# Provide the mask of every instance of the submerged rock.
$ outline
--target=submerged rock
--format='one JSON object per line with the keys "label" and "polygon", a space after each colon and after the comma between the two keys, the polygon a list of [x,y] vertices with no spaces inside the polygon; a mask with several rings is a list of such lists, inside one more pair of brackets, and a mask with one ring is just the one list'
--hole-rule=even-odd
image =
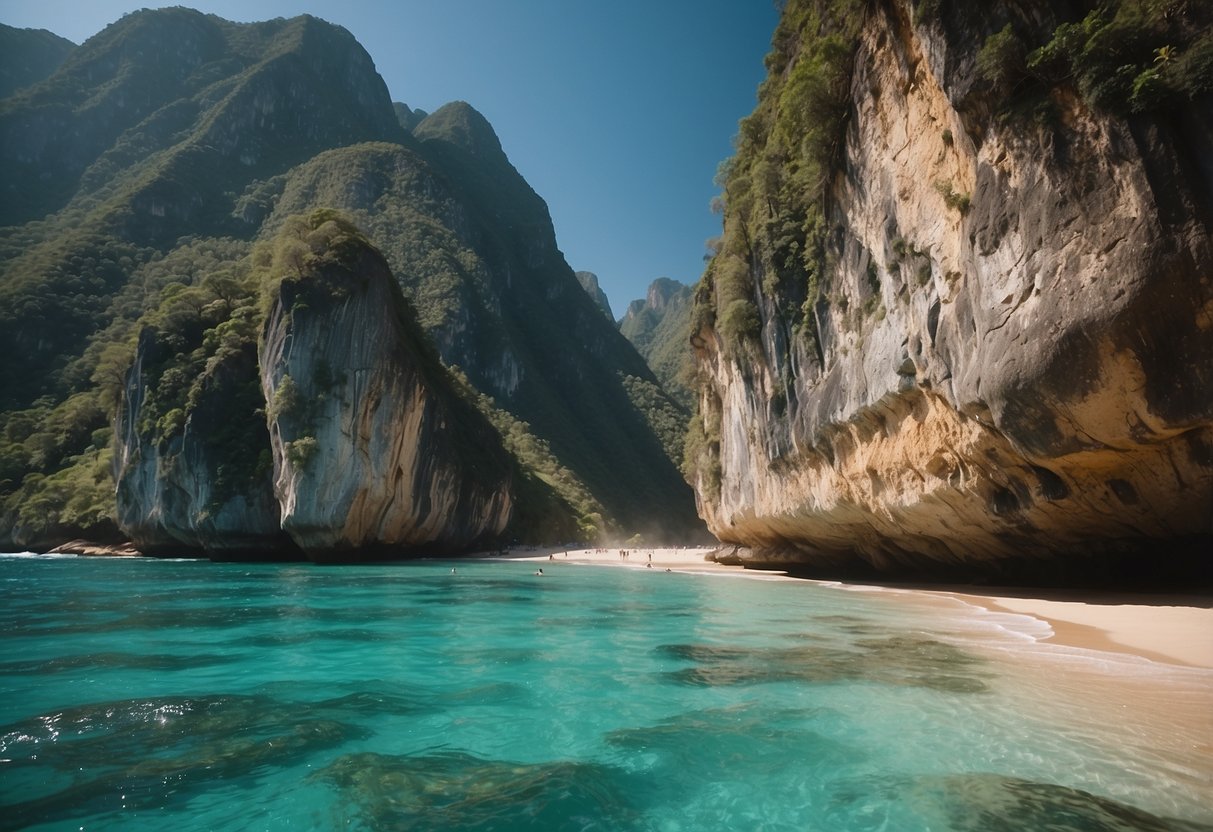
{"label": "submerged rock", "polygon": [[316,776],[336,785],[369,827],[375,829],[514,829],[577,830],[583,832],[629,828],[643,817],[634,806],[636,793],[644,791],[643,782],[620,769],[603,764],[569,761],[527,764],[482,759],[466,753],[455,752],[411,757],[366,753],[343,755]]}
{"label": "submerged rock", "polygon": [[92,703],[45,713],[0,728],[0,749],[6,758],[6,785],[11,786],[0,799],[0,829],[15,829],[109,812],[159,808],[185,802],[212,789],[231,788],[246,778],[258,777],[275,768],[289,768],[316,752],[368,736],[368,730],[325,716],[325,704],[289,703],[263,696],[207,695],[194,697],[165,697]]}
{"label": "submerged rock", "polygon": [[989,673],[981,659],[957,647],[928,638],[880,633],[881,638],[866,638],[847,645],[809,645],[786,648],[740,648],[703,644],[666,645],[661,650],[670,657],[693,662],[693,666],[667,672],[669,680],[685,685],[711,687],[764,684],[791,681],[814,684],[861,683],[928,688],[945,693],[986,693]]}
{"label": "submerged rock", "polygon": [[871,778],[846,784],[835,790],[835,805],[850,810],[859,805],[867,818],[896,810],[904,823],[920,824],[962,832],[1015,832],[1023,829],[1117,832],[1208,832],[1213,828],[1206,824],[1158,816],[1132,806],[1078,789],[991,773],[928,775],[911,778]]}
{"label": "submerged rock", "polygon": [[268,410],[276,493],[283,527],[310,558],[362,557],[377,550],[399,553],[423,549],[429,554],[491,545],[506,528],[513,510],[512,467],[495,431],[475,409],[456,394],[452,382],[423,336],[383,257],[351,226],[320,213],[279,239],[286,252],[276,264],[287,272],[271,294],[260,350],[261,382]]}

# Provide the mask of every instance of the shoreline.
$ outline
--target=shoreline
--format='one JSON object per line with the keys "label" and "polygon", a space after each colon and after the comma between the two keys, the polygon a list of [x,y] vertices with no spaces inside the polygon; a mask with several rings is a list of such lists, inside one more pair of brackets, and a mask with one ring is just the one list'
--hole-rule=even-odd
{"label": "shoreline", "polygon": [[626,549],[631,554],[626,560],[620,557],[623,547],[584,549],[551,547],[542,549],[513,550],[494,559],[529,561],[541,567],[544,562],[636,568],[650,568],[696,574],[730,574],[760,580],[805,581],[852,590],[909,594],[926,598],[951,599],[989,612],[1029,617],[1047,626],[1051,634],[1033,637],[1036,644],[1132,656],[1162,664],[1213,671],[1213,597],[1141,595],[1108,592],[998,587],[980,590],[970,586],[913,585],[891,586],[798,578],[777,571],[755,570],[703,560],[713,547],[681,548],[666,547]]}
{"label": "shoreline", "polygon": [[[588,548],[556,547],[526,547],[501,553],[483,552],[467,557],[476,560],[515,560],[531,562],[541,569],[544,563],[636,568],[693,574],[741,577],[751,580],[808,582],[849,591],[862,591],[957,602],[993,615],[1021,616],[1049,630],[1042,635],[1039,626],[1029,627],[1031,641],[1037,645],[1133,657],[1155,663],[1198,670],[1213,670],[1213,595],[1165,595],[1029,588],[926,584],[882,585],[793,577],[782,571],[758,570],[704,559],[719,547],[640,547],[628,549],[616,546]],[[82,540],[55,550],[58,557],[134,556],[126,547],[80,547]],[[623,551],[631,553],[626,560],[620,555]]]}

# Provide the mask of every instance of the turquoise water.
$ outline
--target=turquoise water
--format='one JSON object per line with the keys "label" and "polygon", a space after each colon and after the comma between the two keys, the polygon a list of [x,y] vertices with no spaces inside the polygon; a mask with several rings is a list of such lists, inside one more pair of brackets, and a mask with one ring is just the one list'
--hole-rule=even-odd
{"label": "turquoise water", "polygon": [[[552,564],[537,578],[532,564],[513,562],[432,562],[352,568],[5,556],[0,568],[0,829],[819,830],[1210,830],[1208,738],[1174,737],[1168,727],[1105,717],[1096,707],[1049,694],[1049,685],[1084,687],[1051,664],[1021,659],[1015,645],[1032,640],[964,610],[802,583]],[[1200,691],[1209,675],[1128,663],[1129,676],[1175,672],[1177,690]]]}

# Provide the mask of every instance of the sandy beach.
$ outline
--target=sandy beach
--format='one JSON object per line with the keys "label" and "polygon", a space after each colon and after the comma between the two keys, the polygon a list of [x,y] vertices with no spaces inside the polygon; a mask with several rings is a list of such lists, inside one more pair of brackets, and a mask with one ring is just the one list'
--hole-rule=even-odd
{"label": "sandy beach", "polygon": [[[989,610],[1030,616],[1045,622],[1053,634],[1042,639],[1046,643],[1095,651],[1125,653],[1161,663],[1213,670],[1213,596],[1166,596],[1003,589],[997,588],[976,592],[970,587],[934,587],[918,589],[898,589],[933,596],[958,599]],[[705,560],[712,548],[685,548],[517,549],[505,557],[536,562],[541,569],[545,563],[607,566],[708,574],[733,573],[756,579],[798,581],[780,572],[752,570]]]}

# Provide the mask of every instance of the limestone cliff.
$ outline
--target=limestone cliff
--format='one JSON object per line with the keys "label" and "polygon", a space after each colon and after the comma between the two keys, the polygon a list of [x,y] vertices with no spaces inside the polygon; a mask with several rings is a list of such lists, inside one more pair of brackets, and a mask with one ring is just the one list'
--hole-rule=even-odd
{"label": "limestone cliff", "polygon": [[174,554],[205,553],[214,559],[292,557],[299,553],[280,528],[278,507],[272,487],[268,434],[260,410],[264,405],[257,383],[256,355],[251,347],[231,354],[209,367],[180,430],[161,437],[147,421],[149,392],[161,378],[157,365],[166,360],[169,349],[149,330],[142,335],[116,420],[116,451],[117,510],[119,527],[142,552]]}
{"label": "limestone cliff", "polygon": [[[1148,555],[1158,569],[1181,550],[1198,553],[1213,540],[1213,194],[1210,99],[1197,83],[1191,100],[1168,111],[1135,104],[1119,113],[1079,81],[1042,85],[1024,70],[1023,47],[1002,67],[991,58],[1010,33],[1032,47],[1066,24],[1047,3],[999,3],[979,13],[949,4],[885,0],[869,3],[789,2],[775,44],[758,112],[745,122],[725,199],[729,201],[721,247],[698,289],[693,340],[703,380],[690,454],[701,514],[720,540],[748,547],[751,561],[797,561],[830,571],[1032,574],[1034,566],[1088,556],[1087,575],[1126,556]],[[823,120],[798,122],[794,106]]]}
{"label": "limestone cliff", "polygon": [[331,220],[297,228],[297,249],[275,263],[287,271],[271,295],[260,347],[261,384],[267,404],[274,463],[274,490],[281,507],[281,525],[311,558],[334,559],[386,549],[399,553],[422,548],[428,555],[493,543],[509,524],[513,507],[511,467],[494,431],[479,413],[444,387],[450,385],[431,347],[426,344],[385,260],[350,225]]}

